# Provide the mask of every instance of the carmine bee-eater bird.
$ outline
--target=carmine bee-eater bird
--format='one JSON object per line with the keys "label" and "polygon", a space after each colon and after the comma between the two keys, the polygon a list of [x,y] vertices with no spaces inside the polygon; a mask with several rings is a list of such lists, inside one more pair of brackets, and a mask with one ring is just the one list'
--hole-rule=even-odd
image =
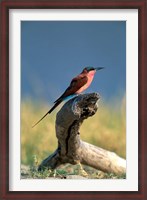
{"label": "carmine bee-eater bird", "polygon": [[89,87],[93,79],[96,72],[97,71],[103,69],[103,67],[96,67],[98,68],[90,67],[85,67],[81,73],[79,75],[72,79],[72,80],[69,86],[65,91],[54,103],[55,103],[53,107],[40,119],[37,123],[33,125],[33,127],[37,125],[42,119],[46,117],[46,115],[50,114],[61,102],[67,99],[67,97],[71,96],[72,95],[76,95],[81,93]]}

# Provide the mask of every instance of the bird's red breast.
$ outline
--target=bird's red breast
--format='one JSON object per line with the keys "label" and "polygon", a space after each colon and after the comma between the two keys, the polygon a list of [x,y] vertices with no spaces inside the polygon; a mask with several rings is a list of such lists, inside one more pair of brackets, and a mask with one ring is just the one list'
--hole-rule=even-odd
{"label": "bird's red breast", "polygon": [[87,89],[90,85],[93,79],[96,72],[96,70],[94,70],[89,72],[85,75],[87,78],[87,82],[78,90],[75,92],[78,94],[82,92]]}

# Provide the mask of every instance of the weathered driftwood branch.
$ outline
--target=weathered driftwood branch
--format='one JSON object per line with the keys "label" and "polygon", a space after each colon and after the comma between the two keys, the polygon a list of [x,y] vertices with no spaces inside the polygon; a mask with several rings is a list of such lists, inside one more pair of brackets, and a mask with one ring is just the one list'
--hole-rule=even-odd
{"label": "weathered driftwood branch", "polygon": [[39,167],[39,171],[44,167],[55,168],[60,165],[66,163],[76,164],[80,162],[81,163],[106,172],[112,172],[116,174],[122,174],[126,172],[126,161],[114,153],[92,145],[85,142],[80,139],[79,129],[84,119],[85,119],[95,114],[98,108],[98,101],[100,97],[97,93],[92,93],[90,94],[86,94],[80,95],[68,101],[57,114],[56,119],[56,135],[58,139],[58,147],[56,151],[51,155],[43,161]]}

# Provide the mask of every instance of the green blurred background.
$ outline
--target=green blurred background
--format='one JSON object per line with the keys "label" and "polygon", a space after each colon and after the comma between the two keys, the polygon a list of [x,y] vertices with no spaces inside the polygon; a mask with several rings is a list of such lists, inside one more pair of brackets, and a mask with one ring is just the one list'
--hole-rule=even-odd
{"label": "green blurred background", "polygon": [[[125,95],[118,104],[117,100],[113,100],[113,104],[108,104],[104,102],[99,101],[99,108],[96,114],[84,121],[81,127],[80,132],[81,139],[85,141],[108,150],[115,152],[120,156],[126,158],[126,100]],[[33,156],[36,155],[39,163],[50,154],[53,153],[57,146],[57,140],[55,134],[55,121],[56,113],[59,108],[53,113],[49,115],[39,124],[36,127],[32,128],[32,125],[46,113],[48,109],[48,105],[44,102],[40,103],[35,103],[30,100],[22,101],[21,108],[21,159],[23,164],[32,165],[33,163]]]}

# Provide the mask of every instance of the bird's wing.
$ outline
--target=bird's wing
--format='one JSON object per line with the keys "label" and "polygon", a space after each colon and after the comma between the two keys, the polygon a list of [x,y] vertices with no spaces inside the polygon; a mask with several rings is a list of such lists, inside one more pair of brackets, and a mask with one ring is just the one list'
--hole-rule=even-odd
{"label": "bird's wing", "polygon": [[86,84],[88,80],[87,76],[82,76],[78,75],[80,76],[74,78],[71,82],[70,86],[68,87],[72,89],[73,92],[74,90],[74,93],[77,91]]}
{"label": "bird's wing", "polygon": [[80,75],[76,77],[72,79],[72,80],[69,87],[65,90],[65,92],[53,103],[55,103],[61,100],[62,99],[64,99],[66,97],[76,93],[76,91],[77,91],[83,86],[87,83],[88,79],[86,76],[82,76]]}

